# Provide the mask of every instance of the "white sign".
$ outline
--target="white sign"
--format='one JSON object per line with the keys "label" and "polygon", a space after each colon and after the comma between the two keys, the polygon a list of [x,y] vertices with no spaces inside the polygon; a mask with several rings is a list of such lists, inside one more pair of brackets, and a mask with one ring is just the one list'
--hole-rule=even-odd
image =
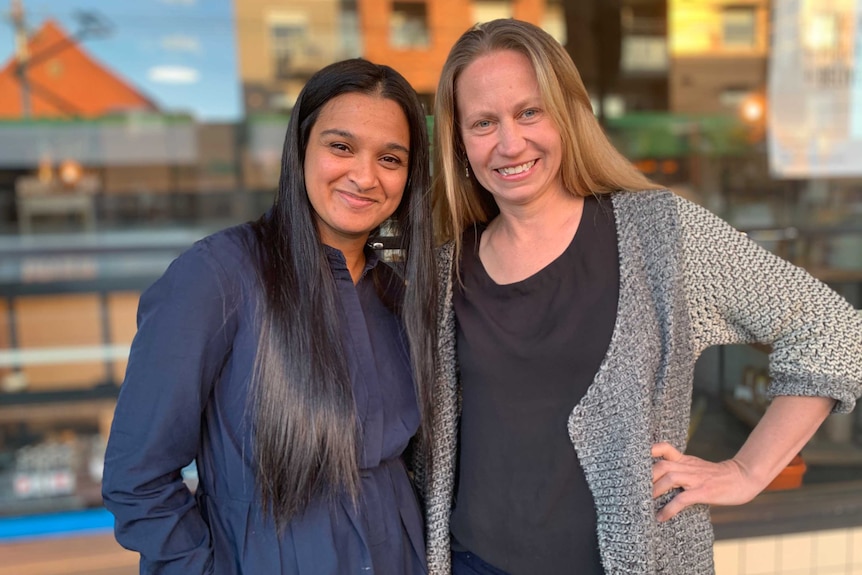
{"label": "white sign", "polygon": [[774,17],[773,44],[770,57],[768,85],[768,144],[770,169],[776,177],[794,178],[862,176],[862,0],[783,0],[773,3]]}

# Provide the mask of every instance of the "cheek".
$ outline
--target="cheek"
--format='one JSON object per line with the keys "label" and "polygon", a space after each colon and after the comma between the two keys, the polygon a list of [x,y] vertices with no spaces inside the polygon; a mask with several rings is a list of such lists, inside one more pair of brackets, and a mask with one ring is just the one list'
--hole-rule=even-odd
{"label": "cheek", "polygon": [[324,204],[328,195],[330,177],[327,172],[324,162],[314,161],[316,162],[306,162],[304,169],[304,173],[306,193],[310,203],[315,211],[320,211]]}
{"label": "cheek", "polygon": [[481,162],[483,157],[487,154],[488,142],[484,140],[480,141],[476,141],[475,139],[464,140],[464,148],[467,158],[472,164]]}
{"label": "cheek", "polygon": [[330,180],[332,176],[333,168],[330,162],[325,159],[319,158],[314,158],[314,161],[305,163],[305,177],[306,181],[317,182],[324,182]]}
{"label": "cheek", "polygon": [[316,163],[313,157],[307,157],[303,165],[303,174],[306,187],[309,192],[316,184],[316,175],[319,171],[317,168]]}
{"label": "cheek", "polygon": [[386,180],[386,185],[387,199],[395,205],[397,206],[400,202],[404,194],[404,190],[407,183],[407,173],[402,174],[394,174]]}
{"label": "cheek", "polygon": [[337,158],[323,154],[315,154],[307,155],[304,165],[304,174],[307,182],[326,182],[331,181],[336,178],[340,170]]}

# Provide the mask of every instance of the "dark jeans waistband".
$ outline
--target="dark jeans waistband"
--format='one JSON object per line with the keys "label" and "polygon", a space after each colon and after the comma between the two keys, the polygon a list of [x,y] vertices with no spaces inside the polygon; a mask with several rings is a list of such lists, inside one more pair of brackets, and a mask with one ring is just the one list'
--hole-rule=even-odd
{"label": "dark jeans waistband", "polygon": [[506,571],[501,570],[486,562],[472,552],[466,551],[456,551],[452,550],[452,575],[508,575]]}

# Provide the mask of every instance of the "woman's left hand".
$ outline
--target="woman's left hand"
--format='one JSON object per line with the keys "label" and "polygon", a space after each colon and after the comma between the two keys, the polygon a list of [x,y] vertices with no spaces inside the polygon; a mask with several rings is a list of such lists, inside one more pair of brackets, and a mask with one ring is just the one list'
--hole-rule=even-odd
{"label": "woman's left hand", "polygon": [[658,521],[667,521],[688,506],[696,504],[721,505],[734,505],[746,503],[754,498],[764,487],[760,482],[751,475],[739,461],[732,459],[715,463],[681,453],[669,443],[657,443],[652,446],[651,453],[654,458],[660,458],[653,464],[653,497],[657,498],[675,488],[683,489],[658,512],[657,517]]}

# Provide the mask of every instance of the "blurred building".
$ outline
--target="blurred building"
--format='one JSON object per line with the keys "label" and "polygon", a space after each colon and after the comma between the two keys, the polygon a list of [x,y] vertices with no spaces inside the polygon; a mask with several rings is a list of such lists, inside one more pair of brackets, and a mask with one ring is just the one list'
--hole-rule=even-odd
{"label": "blurred building", "polygon": [[636,112],[656,110],[667,110],[669,106],[668,88],[669,66],[668,49],[667,0],[625,0],[621,8],[620,17],[621,32],[619,92],[623,95],[626,112]]}
{"label": "blurred building", "polygon": [[235,2],[235,16],[238,57],[243,93],[244,110],[248,114],[289,109],[304,84],[314,71],[331,62],[358,54],[356,47],[355,11],[348,10],[342,0],[243,0]]}
{"label": "blurred building", "polygon": [[360,57],[392,66],[405,75],[426,103],[430,104],[445,58],[454,41],[473,23],[503,17],[513,17],[539,24],[562,41],[564,25],[560,0],[400,0],[244,0],[235,4],[241,81],[243,85],[244,107],[247,114],[289,110],[302,87],[313,72],[327,64],[345,58]]}
{"label": "blurred building", "polygon": [[[620,4],[620,53],[618,75],[605,91],[603,114],[610,132],[619,147],[650,177],[721,212],[734,201],[729,196],[739,191],[757,189],[767,193],[784,192],[782,183],[770,181],[764,146],[766,73],[769,54],[769,32],[770,8],[768,0],[610,0]],[[772,223],[775,218],[763,218],[757,223]]]}
{"label": "blurred building", "polygon": [[770,182],[763,143],[765,133],[767,69],[770,49],[770,0],[669,0],[669,42],[670,62],[669,85],[670,108],[676,115],[706,117],[689,136],[697,148],[692,152],[697,156],[714,155],[722,162],[719,176],[706,179],[699,184],[710,189],[710,179],[726,195],[728,188],[759,189],[781,187],[779,182]]}
{"label": "blurred building", "polygon": [[[22,36],[24,46],[0,68],[0,220],[14,221],[20,233],[32,231],[31,221],[79,216],[89,230],[98,216],[101,225],[145,212],[156,214],[181,213],[198,208],[186,198],[198,199],[202,194],[221,196],[237,187],[236,127],[228,124],[201,124],[187,114],[167,114],[138,87],[85,51],[77,34],[70,34],[53,19],[47,19],[31,34]],[[72,177],[63,179],[63,167],[73,166]],[[224,211],[227,200],[218,198],[218,209]],[[22,75],[20,64],[22,51],[26,65]]]}
{"label": "blurred building", "polygon": [[749,97],[765,93],[767,64],[769,53],[769,0],[669,0],[669,42],[671,59],[669,88],[670,107],[674,112],[702,114],[737,113]]}
{"label": "blurred building", "polygon": [[668,69],[667,0],[567,0],[563,2],[567,35],[566,47],[575,62],[592,97],[595,109],[601,120],[619,117],[630,112],[668,110]]}

